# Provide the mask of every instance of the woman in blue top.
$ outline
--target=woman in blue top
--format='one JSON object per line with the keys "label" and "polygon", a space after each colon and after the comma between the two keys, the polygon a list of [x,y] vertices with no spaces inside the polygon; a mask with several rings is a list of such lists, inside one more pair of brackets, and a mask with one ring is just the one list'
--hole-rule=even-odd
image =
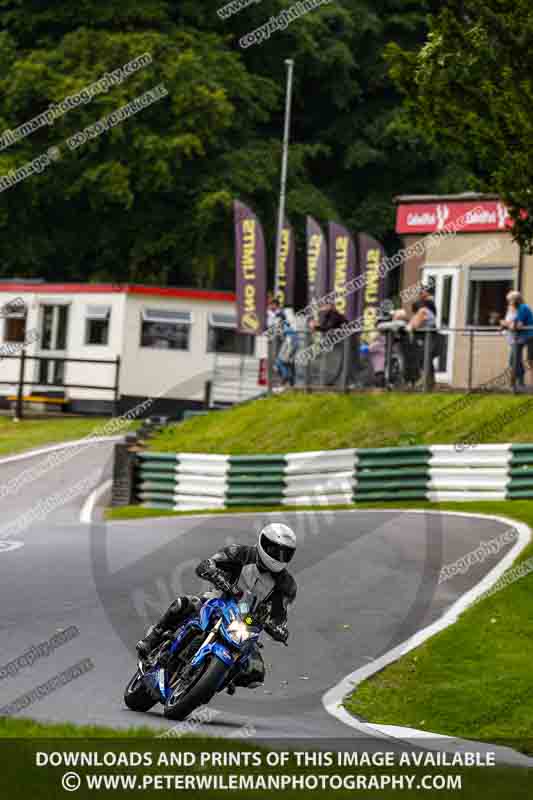
{"label": "woman in blue top", "polygon": [[533,313],[531,309],[525,302],[520,292],[516,291],[510,291],[506,298],[508,305],[508,313],[505,320],[500,321],[500,325],[515,334],[510,339],[511,348],[510,357],[510,365],[513,371],[517,386],[524,386],[525,371],[523,361],[523,349],[527,346],[527,354],[528,368],[530,368],[533,361]]}
{"label": "woman in blue top", "polygon": [[281,378],[282,387],[289,384],[293,387],[295,380],[295,358],[298,347],[298,336],[296,332],[290,325],[287,320],[283,320],[283,341],[277,357],[275,361],[275,366]]}

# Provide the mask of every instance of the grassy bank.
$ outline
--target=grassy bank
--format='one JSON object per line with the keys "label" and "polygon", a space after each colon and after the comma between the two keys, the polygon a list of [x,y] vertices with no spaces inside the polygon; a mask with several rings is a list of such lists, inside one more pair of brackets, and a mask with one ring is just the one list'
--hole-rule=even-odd
{"label": "grassy bank", "polygon": [[47,724],[38,722],[31,719],[17,719],[0,717],[0,739],[51,738],[104,739],[131,738],[155,738],[160,732],[155,729],[147,727],[141,727],[126,729],[115,729],[102,726],[78,726],[69,723],[55,724]]}
{"label": "grassy bank", "polygon": [[[216,509],[208,511],[203,510],[193,511],[175,511],[168,509],[161,509],[145,508],[135,505],[130,506],[107,508],[105,514],[107,519],[111,521],[131,520],[156,517],[202,515],[208,514],[209,516],[246,513],[265,513],[278,511],[286,513],[291,510],[286,507],[278,506],[251,506],[233,507],[230,509]],[[353,508],[353,506],[341,505],[337,506],[329,506],[327,510],[339,510]],[[293,510],[308,510],[315,509],[315,506],[303,506]]]}
{"label": "grassy bank", "polygon": [[[531,666],[533,662],[533,572],[478,603],[462,614],[457,623],[360,685],[346,702],[346,707],[356,715],[377,723],[403,725],[454,736],[504,743],[533,755],[533,686],[531,678]],[[442,509],[499,514],[523,521],[533,528],[533,503],[526,501],[509,502],[449,503],[437,506]],[[517,563],[533,557],[533,544],[529,544]]]}
{"label": "grassy bank", "polygon": [[165,452],[189,452],[237,454],[279,453],[357,447],[373,447],[424,444],[450,444],[464,441],[467,435],[490,423],[495,429],[481,434],[478,443],[493,442],[533,442],[533,410],[508,423],[499,424],[498,419],[505,412],[512,412],[530,399],[517,396],[476,396],[470,405],[456,413],[445,412],[461,395],[383,394],[339,395],[325,394],[306,395],[290,393],[260,400],[222,412],[214,412],[165,429],[150,442],[149,449]]}
{"label": "grassy bank", "polygon": [[16,423],[10,418],[0,416],[0,455],[8,455],[50,444],[54,444],[81,438],[99,430],[103,426],[109,422],[109,418],[69,418],[37,419],[24,419]]}

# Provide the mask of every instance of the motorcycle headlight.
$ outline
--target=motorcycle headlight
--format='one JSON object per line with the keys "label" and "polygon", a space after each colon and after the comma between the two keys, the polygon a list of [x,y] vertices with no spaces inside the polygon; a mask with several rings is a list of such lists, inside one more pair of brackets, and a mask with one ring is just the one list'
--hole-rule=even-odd
{"label": "motorcycle headlight", "polygon": [[241,621],[235,620],[227,627],[227,631],[230,636],[235,643],[239,644],[249,639],[251,635],[249,630],[247,626]]}

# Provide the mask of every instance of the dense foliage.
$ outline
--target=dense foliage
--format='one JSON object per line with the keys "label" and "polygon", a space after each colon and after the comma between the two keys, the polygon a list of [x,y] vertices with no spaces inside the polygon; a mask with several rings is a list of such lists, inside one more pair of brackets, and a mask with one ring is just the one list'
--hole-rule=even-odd
{"label": "dense foliage", "polygon": [[478,176],[477,188],[499,194],[509,204],[515,224],[515,236],[525,248],[531,248],[533,241],[533,166],[528,156],[533,144],[533,8],[528,0],[449,0],[441,11],[432,18],[429,32],[424,45],[413,51],[403,49],[398,44],[389,46],[388,52],[395,81],[406,96],[406,126],[419,131],[432,146],[443,148],[455,161]]}
{"label": "dense foliage", "polygon": [[[401,192],[466,189],[462,170],[446,168],[445,161],[404,124],[400,96],[389,78],[383,52],[388,41],[413,50],[424,40],[429,0],[337,0],[301,17],[260,45],[241,49],[238,39],[287,7],[283,0],[261,0],[224,21],[216,13],[223,1],[157,0],[57,3],[40,0],[0,0],[0,133],[11,130],[147,51],[154,59],[150,65],[0,152],[0,177],[57,146],[61,157],[42,172],[0,192],[1,278],[29,276],[55,280],[117,280],[225,287],[233,286],[233,244],[231,202],[236,196],[254,206],[265,224],[268,244],[273,242],[279,181],[280,145],[284,106],[285,57],[295,58],[294,110],[288,188],[288,212],[297,228],[300,246],[299,262],[302,275],[304,215],[310,213],[322,220],[341,219],[355,231],[365,229],[391,244],[394,226],[393,196]],[[169,95],[71,152],[65,140],[161,83]]]}

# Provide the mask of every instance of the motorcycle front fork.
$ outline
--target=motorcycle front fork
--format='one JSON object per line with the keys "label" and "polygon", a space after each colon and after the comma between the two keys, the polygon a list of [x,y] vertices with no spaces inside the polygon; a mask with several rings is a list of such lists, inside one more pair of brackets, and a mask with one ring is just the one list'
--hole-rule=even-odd
{"label": "motorcycle front fork", "polygon": [[[222,623],[222,620],[218,620],[210,633],[202,643],[199,648],[197,652],[203,647],[211,643],[215,637]],[[169,680],[168,684],[171,689],[173,688],[175,683],[179,678],[183,678],[183,668],[187,669],[187,663],[177,669]],[[191,661],[195,657],[197,653],[194,653],[190,658]]]}

